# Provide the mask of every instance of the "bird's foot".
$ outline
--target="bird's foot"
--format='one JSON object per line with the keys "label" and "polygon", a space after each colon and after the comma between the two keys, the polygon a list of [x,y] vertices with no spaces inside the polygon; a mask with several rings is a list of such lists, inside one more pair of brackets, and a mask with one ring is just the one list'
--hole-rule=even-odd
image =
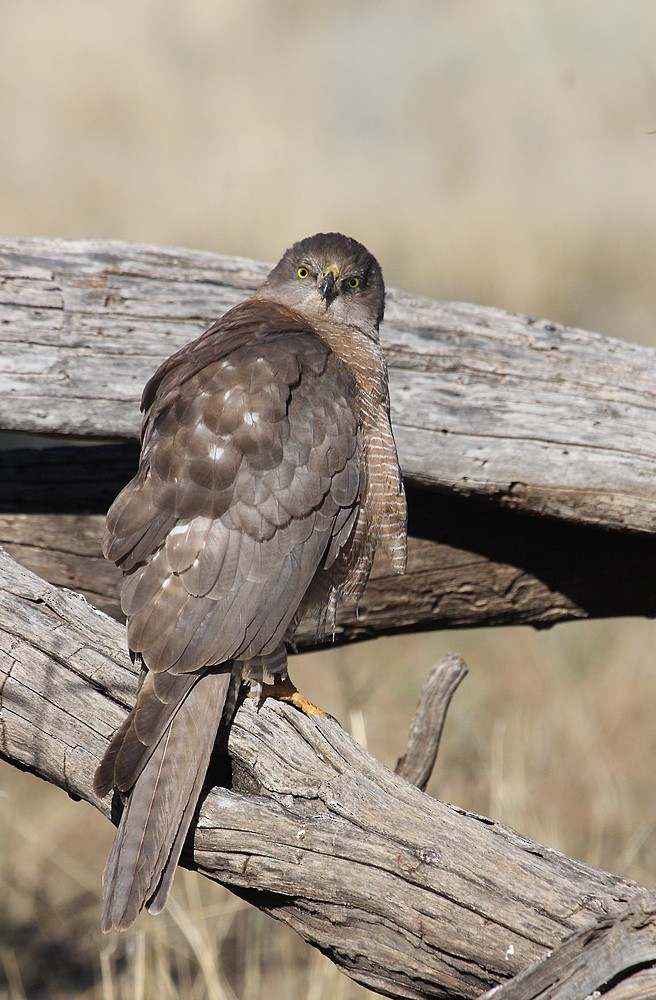
{"label": "bird's foot", "polygon": [[261,697],[271,697],[277,700],[290,703],[307,716],[329,717],[328,714],[307,700],[297,689],[288,676],[281,677],[277,675],[272,684],[263,684],[261,690]]}

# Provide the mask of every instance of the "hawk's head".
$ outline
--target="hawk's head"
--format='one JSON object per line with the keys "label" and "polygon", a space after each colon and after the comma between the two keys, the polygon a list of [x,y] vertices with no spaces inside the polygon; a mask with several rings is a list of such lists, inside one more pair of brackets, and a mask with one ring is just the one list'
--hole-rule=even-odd
{"label": "hawk's head", "polygon": [[324,320],[340,325],[356,327],[372,337],[376,337],[379,324],[383,317],[385,292],[381,268],[376,260],[363,245],[351,238],[337,233],[325,233],[305,238],[288,249],[256,294],[260,297],[276,301],[296,310],[313,322]]}

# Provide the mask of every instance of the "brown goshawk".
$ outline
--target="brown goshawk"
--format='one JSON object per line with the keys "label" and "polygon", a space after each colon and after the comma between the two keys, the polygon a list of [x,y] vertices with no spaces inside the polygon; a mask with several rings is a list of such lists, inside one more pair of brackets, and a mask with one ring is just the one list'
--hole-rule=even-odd
{"label": "brown goshawk", "polygon": [[130,651],[143,668],[137,703],[112,740],[94,778],[95,791],[102,797],[116,787],[126,801],[104,877],[103,929],[128,927],[144,906],[156,913],[164,907],[202,787],[219,726],[234,701],[235,686],[246,680],[257,695],[264,675],[273,676],[281,694],[297,698],[285,670],[299,618],[314,611],[321,630],[340,601],[357,602],[365,586],[376,550],[386,550],[397,573],[405,570],[407,509],[389,416],[387,374],[377,335],[384,308],[384,284],[378,262],[359,242],[339,234],[319,234],[292,245],[253,296],[229,311],[202,335],[163,363],[144,389],[141,461],[138,472],[110,507],[102,551],[124,571],[121,599]]}

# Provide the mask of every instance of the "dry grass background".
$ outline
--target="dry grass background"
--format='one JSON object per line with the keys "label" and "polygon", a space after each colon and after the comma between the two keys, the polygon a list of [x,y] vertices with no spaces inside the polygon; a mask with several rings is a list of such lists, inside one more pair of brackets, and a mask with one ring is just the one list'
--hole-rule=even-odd
{"label": "dry grass background", "polygon": [[[139,0],[4,0],[0,20],[0,230],[8,234],[119,238],[204,248],[274,260],[292,240],[322,229],[342,229],[362,239],[382,259],[388,283],[438,297],[484,302],[654,344],[654,222],[656,211],[656,29],[656,6],[648,0],[487,0],[365,0],[359,3]],[[420,683],[431,664],[450,647],[462,652],[472,669],[452,708],[430,792],[502,820],[548,845],[652,885],[656,877],[654,779],[656,683],[651,622],[615,621],[561,626],[548,633],[503,629],[382,641],[297,661],[295,678],[388,764],[397,761]],[[90,808],[5,765],[0,773],[0,998],[293,998],[349,1000],[366,995],[278,924],[188,873],[179,872],[170,908],[160,918],[143,917],[126,936],[102,939],[98,929],[100,875],[113,832]]]}

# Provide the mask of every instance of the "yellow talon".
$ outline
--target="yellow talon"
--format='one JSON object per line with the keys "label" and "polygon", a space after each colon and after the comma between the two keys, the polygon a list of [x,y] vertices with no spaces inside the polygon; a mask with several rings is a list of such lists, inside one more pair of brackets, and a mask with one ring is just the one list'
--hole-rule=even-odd
{"label": "yellow talon", "polygon": [[265,684],[262,686],[261,697],[271,697],[277,700],[290,703],[307,716],[311,716],[328,717],[328,714],[310,702],[299,692],[291,681],[288,676],[284,678],[276,677],[273,684]]}

